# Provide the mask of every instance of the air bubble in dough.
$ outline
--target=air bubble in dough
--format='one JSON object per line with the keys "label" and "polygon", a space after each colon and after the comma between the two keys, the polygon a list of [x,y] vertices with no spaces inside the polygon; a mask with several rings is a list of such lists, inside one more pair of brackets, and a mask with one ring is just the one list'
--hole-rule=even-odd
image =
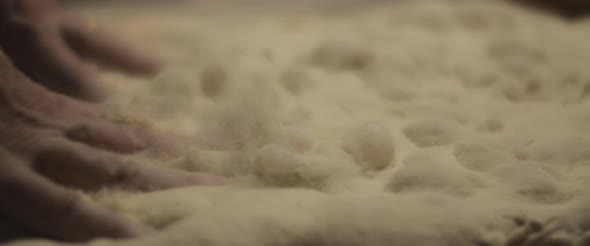
{"label": "air bubble in dough", "polygon": [[320,45],[314,50],[311,59],[314,64],[327,68],[349,70],[359,70],[368,67],[375,59],[375,55],[373,51],[364,46],[340,41],[341,42],[327,42]]}
{"label": "air bubble in dough", "polygon": [[285,187],[297,186],[305,182],[302,172],[305,165],[304,161],[297,156],[295,152],[287,148],[277,144],[270,144],[261,148],[256,154],[254,162],[254,173],[261,181],[267,184]]}
{"label": "air bubble in dough", "polygon": [[201,92],[208,97],[215,97],[219,95],[223,92],[225,85],[227,81],[227,74],[224,68],[218,65],[214,65],[206,68],[201,72]]}
{"label": "air bubble in dough", "polygon": [[345,137],[342,145],[342,149],[352,156],[357,164],[359,164],[362,168],[372,170],[381,170],[390,165],[394,158],[394,147],[392,134],[384,125],[374,122],[364,124],[353,129]]}
{"label": "air bubble in dough", "polygon": [[425,191],[432,191],[441,192],[453,195],[462,196],[467,196],[475,193],[477,189],[483,187],[483,182],[476,176],[465,169],[445,162],[440,160],[440,157],[430,155],[426,153],[419,153],[410,156],[405,159],[402,166],[397,170],[391,178],[390,182],[386,184],[386,189],[395,193],[409,193]]}
{"label": "air bubble in dough", "polygon": [[422,120],[409,124],[403,131],[407,138],[420,147],[429,147],[449,144],[455,142],[459,137],[460,133],[459,131],[460,127],[458,123],[448,120]]}
{"label": "air bubble in dough", "polygon": [[300,155],[294,150],[282,145],[273,143],[263,147],[256,153],[254,164],[254,173],[259,180],[268,185],[283,187],[302,187],[321,188],[327,184],[339,180],[357,176],[360,174],[358,167],[350,160],[346,154],[337,149],[333,150],[329,148],[318,147],[307,155]]}
{"label": "air bubble in dough", "polygon": [[298,68],[292,68],[282,73],[281,80],[283,86],[287,91],[293,95],[299,95],[306,90],[310,88],[313,79],[308,70]]}

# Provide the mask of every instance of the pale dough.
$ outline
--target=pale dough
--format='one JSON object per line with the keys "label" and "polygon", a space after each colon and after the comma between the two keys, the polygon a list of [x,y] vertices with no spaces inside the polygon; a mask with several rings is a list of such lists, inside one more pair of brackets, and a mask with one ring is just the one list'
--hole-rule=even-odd
{"label": "pale dough", "polygon": [[[106,25],[112,24],[141,45],[162,55],[172,65],[156,78],[143,81],[109,73],[104,79],[112,85],[115,95],[105,104],[109,109],[150,121],[156,128],[182,134],[208,134],[240,146],[240,151],[211,151],[195,146],[192,152],[161,164],[186,170],[212,172],[236,180],[228,187],[194,187],[144,194],[106,192],[93,198],[106,207],[163,230],[157,235],[130,241],[98,240],[90,245],[233,245],[402,245],[509,245],[509,239],[526,230],[526,222],[536,220],[546,229],[546,242],[580,245],[583,237],[590,242],[590,211],[589,207],[590,169],[590,20],[572,23],[495,1],[428,1],[385,3],[327,11],[301,7],[266,9],[255,6],[225,11],[221,8],[161,7],[157,9],[99,8],[82,10]],[[11,245],[62,245],[54,241],[18,242]]]}

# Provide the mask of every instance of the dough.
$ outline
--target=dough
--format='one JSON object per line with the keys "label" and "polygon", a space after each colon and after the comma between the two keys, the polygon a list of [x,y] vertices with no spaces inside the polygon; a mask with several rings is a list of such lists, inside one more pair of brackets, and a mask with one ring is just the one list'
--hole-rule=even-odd
{"label": "dough", "polygon": [[[131,9],[121,6],[79,9],[105,26],[113,26],[168,60],[170,68],[158,77],[136,83],[121,75],[105,74],[104,81],[116,88],[105,107],[120,114],[136,112],[162,130],[179,134],[204,133],[239,146],[235,151],[210,151],[196,146],[188,153],[158,164],[193,171],[206,171],[230,177],[233,181],[228,187],[194,187],[143,194],[131,194],[112,191],[90,197],[115,212],[135,218],[162,231],[152,236],[128,241],[98,240],[90,245],[174,245],[246,246],[317,245],[453,245],[513,245],[507,241],[526,231],[530,242],[542,234],[547,245],[576,245],[589,230],[588,188],[590,183],[589,119],[590,58],[588,21],[569,22],[509,5],[504,1],[321,1],[303,0],[299,1],[275,1],[263,6],[261,1],[201,1],[202,5]],[[47,240],[17,241],[10,245],[65,245]],[[526,227],[532,225],[544,231],[538,235]]]}

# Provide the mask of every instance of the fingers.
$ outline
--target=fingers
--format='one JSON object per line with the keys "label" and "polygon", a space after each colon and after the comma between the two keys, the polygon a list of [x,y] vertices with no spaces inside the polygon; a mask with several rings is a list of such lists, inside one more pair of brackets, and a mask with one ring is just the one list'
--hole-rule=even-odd
{"label": "fingers", "polygon": [[102,101],[106,96],[106,89],[99,84],[98,82],[94,81],[95,75],[85,64],[82,60],[67,47],[62,38],[52,33],[48,33],[41,37],[40,44],[42,53],[47,56],[45,63],[46,67],[44,70],[48,80],[56,91],[66,95],[75,97],[79,99],[91,101]]}
{"label": "fingers", "polygon": [[60,19],[61,14],[55,0],[14,0],[12,1],[4,1],[0,23],[0,44],[5,52],[12,60],[15,66],[25,73],[35,81],[45,85],[50,89],[62,94],[92,101],[98,101],[103,99],[106,91],[98,84],[93,81],[94,74],[65,43],[59,28],[61,24]]}
{"label": "fingers", "polygon": [[[61,239],[79,241],[99,237],[126,238],[140,236],[151,232],[149,228],[122,218],[108,212],[83,199],[74,192],[67,190],[40,176],[24,168],[15,168],[10,171],[10,176],[2,176],[0,187],[0,195],[5,198],[0,205],[0,212],[38,232]],[[8,162],[23,167],[26,165],[15,158],[4,158],[0,161]]]}
{"label": "fingers", "polygon": [[106,96],[106,89],[94,80],[96,76],[84,60],[88,59],[105,67],[121,70],[136,75],[150,75],[156,73],[160,66],[157,62],[134,51],[127,46],[122,45],[107,34],[103,33],[79,20],[66,20],[54,0],[14,0],[12,1],[0,1],[0,44],[16,66],[34,80],[46,86],[53,91],[80,99],[96,102],[103,100]]}
{"label": "fingers", "polygon": [[81,142],[97,148],[119,153],[130,154],[146,149],[148,144],[147,137],[143,132],[132,128],[129,128],[106,122],[87,122],[74,127],[65,132],[66,137],[75,141]]}
{"label": "fingers", "polygon": [[222,151],[233,151],[238,150],[238,146],[230,142],[214,136],[196,135],[188,137],[169,133],[158,132],[154,131],[149,134],[149,150],[147,153],[151,158],[163,160],[177,157],[180,155],[188,153],[196,148],[200,149]]}
{"label": "fingers", "polygon": [[12,3],[12,7],[16,9],[16,10],[24,15],[31,17],[40,19],[58,10],[56,0],[14,0],[12,1],[6,1]]}
{"label": "fingers", "polygon": [[190,149],[199,148],[224,151],[236,150],[238,148],[227,141],[213,136],[198,136],[188,137],[167,133],[161,132],[140,126],[128,125],[115,123],[107,120],[87,121],[77,125],[65,132],[66,137],[72,140],[84,143],[96,148],[124,154],[130,154],[149,149],[149,155],[156,158],[164,159],[167,157],[175,157],[183,153],[187,153]]}
{"label": "fingers", "polygon": [[158,72],[160,68],[160,64],[153,58],[142,55],[137,51],[119,41],[110,34],[105,33],[89,23],[78,20],[70,20],[65,22],[62,31],[66,42],[81,56],[107,68],[119,70],[134,75],[152,75]]}
{"label": "fingers", "polygon": [[192,173],[163,167],[124,160],[119,156],[94,149],[85,145],[63,140],[56,140],[45,143],[47,147],[38,154],[34,164],[36,170],[58,183],[90,191],[97,190],[106,187],[113,187],[143,191],[148,191],[194,185],[218,185],[223,183],[223,179],[213,175]]}
{"label": "fingers", "polygon": [[[4,53],[0,49],[0,66],[2,71],[0,73],[0,81],[6,81],[0,87],[0,91],[4,92],[1,98],[3,105],[13,105],[37,112],[56,119],[60,119],[76,117],[98,117],[100,114],[99,109],[96,104],[78,100],[62,95],[50,90],[39,83],[34,82],[21,71],[17,69]],[[20,58],[23,59],[22,55]]]}
{"label": "fingers", "polygon": [[57,23],[50,21],[38,23],[16,23],[6,24],[0,36],[0,44],[15,66],[25,73],[35,81],[44,85],[55,92],[85,100],[94,101],[101,101],[105,96],[105,89],[93,80],[95,76],[93,72],[87,67],[81,59],[74,54],[70,48],[66,46],[60,34],[57,30]]}

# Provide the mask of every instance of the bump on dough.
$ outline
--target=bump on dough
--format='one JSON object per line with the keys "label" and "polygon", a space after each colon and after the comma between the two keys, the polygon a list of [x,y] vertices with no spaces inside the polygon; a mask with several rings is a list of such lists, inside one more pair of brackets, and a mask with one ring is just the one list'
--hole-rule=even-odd
{"label": "bump on dough", "polygon": [[578,136],[569,137],[565,136],[558,137],[545,137],[539,138],[528,146],[527,145],[526,152],[527,158],[534,161],[549,163],[556,165],[585,166],[590,165],[590,138]]}
{"label": "bump on dough", "polygon": [[261,181],[269,185],[283,186],[287,187],[291,186],[294,187],[307,184],[310,182],[305,175],[306,164],[296,153],[289,149],[279,145],[274,144],[270,144],[261,148],[256,154],[254,162],[254,172]]}
{"label": "bump on dough", "polygon": [[297,96],[301,94],[307,90],[311,87],[314,81],[313,75],[311,73],[308,69],[300,68],[292,68],[283,72],[281,78],[281,82],[283,86],[287,91],[293,95]]}
{"label": "bump on dough", "polygon": [[254,162],[254,173],[264,184],[273,186],[286,187],[305,187],[320,188],[324,187],[326,183],[333,182],[338,179],[348,178],[360,175],[359,169],[347,158],[345,154],[333,149],[320,147],[311,153],[304,156],[298,155],[295,151],[278,144],[270,144],[261,148],[256,154]]}
{"label": "bump on dough", "polygon": [[397,170],[386,185],[386,189],[395,193],[409,193],[429,191],[430,192],[440,192],[460,196],[467,196],[472,194],[478,189],[483,187],[484,183],[479,177],[465,169],[451,164],[442,162],[440,157],[421,152],[410,156],[405,159],[402,166]]}
{"label": "bump on dough", "polygon": [[211,65],[204,68],[201,72],[200,81],[201,79],[201,90],[204,95],[208,97],[213,98],[218,96],[223,93],[224,88],[228,85],[226,85],[228,78],[227,71],[223,67],[219,65]]}
{"label": "bump on dough", "polygon": [[490,173],[509,185],[514,192],[536,202],[549,204],[554,203],[565,202],[570,198],[565,184],[561,184],[564,180],[559,180],[556,175],[550,172],[539,163],[520,161],[510,165],[505,165],[494,168]]}
{"label": "bump on dough", "polygon": [[458,140],[461,136],[460,125],[457,123],[449,120],[439,119],[426,119],[414,122],[408,125],[403,131],[407,138],[420,147],[430,147],[450,144]]}
{"label": "bump on dough", "polygon": [[489,138],[471,138],[462,140],[455,144],[453,154],[458,162],[460,164],[470,169],[478,171],[486,171],[496,166],[514,164],[517,160],[514,151],[520,144],[510,141],[509,139]]}
{"label": "bump on dough", "polygon": [[[573,23],[511,7],[502,1],[449,1],[425,0],[368,9],[360,8],[328,16],[321,15],[260,14],[252,8],[229,18],[214,10],[199,16],[200,9],[174,9],[169,13],[159,8],[157,18],[153,13],[129,17],[128,9],[109,9],[104,21],[118,25],[129,23],[128,33],[140,40],[157,40],[145,43],[178,64],[146,83],[127,83],[130,79],[121,75],[109,76],[106,82],[119,85],[110,101],[120,108],[145,114],[159,126],[174,133],[210,132],[226,141],[235,141],[240,148],[228,153],[197,150],[193,155],[169,164],[173,167],[194,171],[208,171],[245,181],[231,187],[192,187],[142,194],[113,195],[109,209],[131,215],[166,231],[153,236],[123,242],[104,240],[95,243],[102,245],[240,245],[249,246],[270,245],[401,245],[510,245],[508,239],[522,229],[505,217],[516,214],[534,218],[570,216],[576,230],[557,222],[572,240],[590,236],[590,220],[587,196],[590,177],[585,136],[588,132],[588,92],[590,49],[583,49],[590,38],[587,23]],[[341,149],[342,138],[359,119],[379,119],[396,134],[403,133],[404,127],[424,119],[447,119],[457,123],[459,136],[442,145],[423,148],[402,137],[395,143],[395,158],[407,160],[405,164],[377,171],[361,170],[354,157]],[[300,96],[292,96],[281,80],[282,72],[300,68],[310,75],[313,87],[295,83],[301,90]],[[198,81],[205,64],[222,64],[229,81],[221,88]],[[482,122],[490,114],[505,124],[500,132]],[[26,241],[15,245],[62,245],[58,242],[43,241],[32,243]],[[400,91],[406,89],[414,95],[410,99]],[[386,113],[392,109],[404,117],[397,117]],[[288,22],[297,22],[298,28],[286,27]],[[290,1],[294,4],[326,1]],[[573,202],[580,206],[571,210]]]}
{"label": "bump on dough", "polygon": [[356,163],[364,169],[376,171],[384,169],[393,163],[395,151],[392,134],[389,129],[382,124],[377,122],[370,122],[353,128],[344,138],[342,145],[342,149],[352,156]]}
{"label": "bump on dough", "polygon": [[311,56],[311,62],[319,66],[330,69],[351,70],[360,70],[369,66],[375,60],[375,55],[373,51],[362,45],[344,41],[334,41],[330,42],[326,42],[319,45],[313,52]]}

